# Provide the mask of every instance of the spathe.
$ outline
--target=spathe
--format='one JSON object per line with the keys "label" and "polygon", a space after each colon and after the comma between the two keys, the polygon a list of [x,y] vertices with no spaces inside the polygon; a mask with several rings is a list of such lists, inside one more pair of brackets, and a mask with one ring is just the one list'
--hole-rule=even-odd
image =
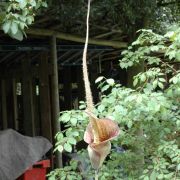
{"label": "spathe", "polygon": [[116,122],[106,118],[102,119],[100,119],[90,116],[90,122],[87,127],[84,136],[84,141],[88,143],[88,151],[92,166],[93,166],[93,168],[97,170],[98,169],[102,166],[103,162],[108,154],[109,154],[111,149],[111,145],[110,140],[118,136],[119,134],[119,128]]}

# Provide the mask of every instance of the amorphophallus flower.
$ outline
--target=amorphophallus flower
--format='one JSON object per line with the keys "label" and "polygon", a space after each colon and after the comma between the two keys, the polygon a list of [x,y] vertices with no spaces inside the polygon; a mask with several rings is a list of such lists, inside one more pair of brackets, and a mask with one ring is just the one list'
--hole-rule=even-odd
{"label": "amorphophallus flower", "polygon": [[90,122],[87,127],[84,136],[84,141],[89,144],[88,147],[88,151],[90,159],[92,166],[95,170],[98,170],[102,165],[106,157],[110,152],[111,148],[111,144],[110,140],[111,140],[117,136],[119,135],[119,128],[117,124],[117,123],[112,120],[106,118],[102,119],[99,119],[93,116],[88,113],[90,117]]}

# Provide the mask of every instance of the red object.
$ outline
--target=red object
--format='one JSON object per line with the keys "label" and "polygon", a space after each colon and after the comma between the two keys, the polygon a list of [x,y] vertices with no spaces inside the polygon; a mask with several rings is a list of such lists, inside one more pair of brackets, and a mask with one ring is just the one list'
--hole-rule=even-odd
{"label": "red object", "polygon": [[43,160],[41,161],[40,161],[36,163],[31,167],[27,170],[26,170],[24,174],[20,176],[17,180],[46,180],[46,171],[48,167],[49,169],[50,165],[50,160]]}

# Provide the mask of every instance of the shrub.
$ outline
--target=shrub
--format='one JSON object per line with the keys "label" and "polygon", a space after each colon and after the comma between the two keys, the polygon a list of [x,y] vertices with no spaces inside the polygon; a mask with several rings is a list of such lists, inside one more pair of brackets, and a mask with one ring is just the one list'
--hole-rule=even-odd
{"label": "shrub", "polygon": [[[107,79],[103,77],[99,77],[96,81],[101,92],[101,102],[97,104],[94,113],[99,117],[108,117],[118,122],[121,130],[120,136],[112,142],[112,148],[111,153],[104,164],[99,173],[100,179],[104,180],[123,179],[142,179],[146,180],[165,179],[179,179],[180,161],[180,106],[180,72],[177,68],[177,63],[180,62],[180,28],[175,31],[169,32],[163,36],[154,33],[150,30],[142,30],[138,38],[126,50],[121,53],[123,57],[120,61],[121,68],[127,68],[131,66],[136,67],[137,64],[142,64],[146,67],[146,71],[140,73],[134,76],[134,89],[123,87],[112,79]],[[88,118],[84,111],[86,107],[85,102],[80,102],[79,110],[65,111],[60,113],[59,121],[65,124],[66,128],[63,132],[57,133],[56,138],[57,141],[55,150],[71,152],[76,152],[76,144],[83,139],[83,135],[88,122]],[[50,176],[51,180],[63,176],[64,179],[80,179],[92,174],[92,169],[88,168],[84,171],[80,171],[72,165],[71,161],[69,166],[59,170],[51,171]],[[87,166],[90,166],[87,155],[86,150],[78,153],[87,160]]]}

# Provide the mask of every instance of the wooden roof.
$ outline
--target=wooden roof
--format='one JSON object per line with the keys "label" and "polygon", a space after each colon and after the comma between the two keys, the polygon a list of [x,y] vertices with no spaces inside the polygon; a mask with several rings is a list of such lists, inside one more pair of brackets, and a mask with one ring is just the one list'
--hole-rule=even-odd
{"label": "wooden roof", "polygon": [[[50,48],[48,44],[10,44],[3,44],[5,45],[0,45],[0,62],[1,66],[3,66],[7,67],[19,65],[22,58],[23,59],[26,55],[28,51],[29,53],[30,51],[32,64],[35,64],[39,57],[41,52],[44,51],[49,51]],[[77,65],[81,65],[83,48],[83,45],[57,45],[57,50],[58,64],[61,66]],[[111,60],[118,60],[120,57],[121,50],[117,49],[114,49],[110,47],[102,46],[98,46],[90,45],[88,51],[88,61],[89,63],[96,62],[100,59],[102,60],[100,61]]]}
{"label": "wooden roof", "polygon": [[[66,1],[62,0],[61,2],[55,2],[58,4],[50,4],[48,8],[41,11],[35,18],[35,23],[30,28],[26,30],[27,36],[22,42],[19,42],[10,38],[1,31],[0,36],[3,43],[0,46],[0,64],[7,66],[18,64],[19,60],[23,58],[26,52],[30,50],[32,57],[32,63],[37,58],[40,51],[49,51],[49,38],[54,35],[57,37],[58,61],[59,65],[80,65],[81,63],[82,52],[85,39],[86,24],[85,23],[87,7],[85,1]],[[89,45],[90,43],[88,54],[89,62],[97,61],[99,57],[103,60],[118,60],[120,57],[120,53],[122,49],[126,48],[129,40],[130,26],[128,27],[129,22],[128,18],[123,16],[120,12],[123,6],[120,1],[111,2],[113,6],[109,6],[99,1],[94,1],[91,8],[90,23],[90,32]]]}

